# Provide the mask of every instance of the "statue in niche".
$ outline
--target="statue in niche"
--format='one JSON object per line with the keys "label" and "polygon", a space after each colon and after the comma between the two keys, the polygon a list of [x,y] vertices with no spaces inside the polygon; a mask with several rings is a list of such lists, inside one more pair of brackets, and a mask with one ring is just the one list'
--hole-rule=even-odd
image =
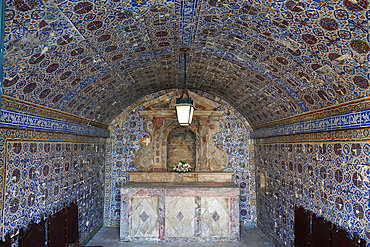
{"label": "statue in niche", "polygon": [[173,167],[173,165],[177,164],[181,160],[186,160],[194,169],[195,165],[196,157],[196,147],[195,140],[196,142],[195,134],[187,127],[179,126],[171,130],[167,137],[167,170],[170,171]]}

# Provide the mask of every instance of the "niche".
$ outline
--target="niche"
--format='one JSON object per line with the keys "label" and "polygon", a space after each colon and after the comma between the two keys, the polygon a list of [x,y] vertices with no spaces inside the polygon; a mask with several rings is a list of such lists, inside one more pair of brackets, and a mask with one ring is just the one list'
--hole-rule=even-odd
{"label": "niche", "polygon": [[196,164],[196,136],[190,128],[182,126],[178,126],[171,130],[167,137],[167,170],[169,171],[174,167],[172,166],[176,164],[181,160],[186,160],[194,169]]}

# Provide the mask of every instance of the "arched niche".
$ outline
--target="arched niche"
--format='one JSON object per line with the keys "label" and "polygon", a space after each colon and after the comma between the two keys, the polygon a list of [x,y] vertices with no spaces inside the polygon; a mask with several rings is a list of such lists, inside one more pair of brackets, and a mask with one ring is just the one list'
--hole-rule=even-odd
{"label": "arched niche", "polygon": [[177,164],[181,160],[185,160],[191,166],[194,168],[196,167],[196,136],[190,128],[183,126],[177,126],[170,131],[167,137],[167,170],[170,171],[176,163]]}
{"label": "arched niche", "polygon": [[[174,120],[165,128],[162,142],[163,144],[164,160],[167,167],[167,171],[171,170],[174,164],[176,164],[181,160],[185,160],[196,170],[199,165],[200,150],[201,144],[200,137],[199,133],[195,124],[188,126],[179,126],[176,120]],[[182,150],[180,154],[174,156],[169,153],[172,149],[175,153],[174,147],[175,143],[175,139],[177,139],[177,144],[183,142],[183,144],[187,142],[192,146],[190,148],[188,145],[187,149]],[[193,155],[193,158],[188,160],[189,155]],[[191,154],[189,153],[191,149]],[[181,133],[183,130],[183,134]]]}

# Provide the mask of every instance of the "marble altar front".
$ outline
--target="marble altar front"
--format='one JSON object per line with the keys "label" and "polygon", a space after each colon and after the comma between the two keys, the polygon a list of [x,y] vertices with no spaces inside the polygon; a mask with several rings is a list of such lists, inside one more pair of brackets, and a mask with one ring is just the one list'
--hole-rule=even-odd
{"label": "marble altar front", "polygon": [[234,183],[210,182],[190,182],[172,183],[150,182],[130,182],[121,188],[121,203],[120,236],[120,241],[140,241],[179,242],[183,241],[187,242],[198,241],[229,242],[239,241],[240,237],[239,228],[239,189]]}

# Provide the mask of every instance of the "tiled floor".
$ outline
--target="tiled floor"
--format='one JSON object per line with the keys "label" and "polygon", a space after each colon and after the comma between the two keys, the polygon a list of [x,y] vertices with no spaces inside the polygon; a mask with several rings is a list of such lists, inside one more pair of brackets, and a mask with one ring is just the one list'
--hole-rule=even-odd
{"label": "tiled floor", "polygon": [[241,241],[237,243],[172,243],[162,243],[142,242],[138,243],[130,242],[119,242],[119,227],[103,227],[92,239],[86,246],[87,247],[91,246],[114,247],[128,246],[129,247],[148,247],[152,246],[159,247],[199,247],[211,247],[215,246],[220,247],[274,247],[274,246],[269,240],[259,229],[255,227],[241,228]]}

